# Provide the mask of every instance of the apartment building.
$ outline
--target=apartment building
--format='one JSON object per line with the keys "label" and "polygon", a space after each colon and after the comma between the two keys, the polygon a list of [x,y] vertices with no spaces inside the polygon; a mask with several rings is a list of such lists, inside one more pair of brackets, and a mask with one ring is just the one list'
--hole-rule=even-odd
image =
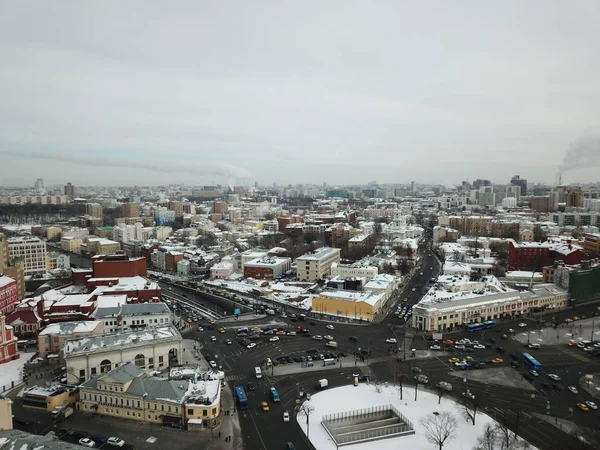
{"label": "apartment building", "polygon": [[101,218],[103,217],[103,206],[97,203],[87,203],[86,206],[86,214],[94,217]]}
{"label": "apartment building", "polygon": [[81,244],[81,253],[92,255],[113,255],[120,251],[121,247],[120,243],[115,241],[103,238],[89,238],[86,243]]}
{"label": "apartment building", "polygon": [[24,272],[26,276],[28,275],[43,274],[47,272],[46,263],[46,243],[36,237],[14,237],[7,239],[10,258],[22,258],[24,265]]}
{"label": "apartment building", "polygon": [[334,263],[331,266],[331,277],[335,277],[340,276],[347,278],[363,278],[368,281],[378,276],[378,268],[374,266],[370,266],[359,261],[353,264],[348,265],[344,264]]}
{"label": "apartment building", "polygon": [[300,281],[312,281],[325,278],[331,276],[331,266],[335,263],[340,263],[340,248],[322,247],[312,252],[304,255],[296,259],[297,275]]}
{"label": "apartment building", "polygon": [[68,340],[84,338],[89,336],[102,335],[105,331],[103,322],[97,321],[84,321],[62,322],[50,324],[38,334],[38,355],[43,358],[49,357],[57,362],[61,360],[63,356],[62,352],[65,344]]}
{"label": "apartment building", "polygon": [[68,236],[62,237],[61,242],[61,249],[68,252],[79,254],[81,253],[81,247],[84,241],[80,238]]}
{"label": "apartment building", "polygon": [[0,314],[7,314],[11,312],[15,309],[16,305],[19,300],[18,295],[18,288],[17,281],[10,277],[4,276],[0,273]]}
{"label": "apartment building", "polygon": [[123,206],[123,217],[138,217],[140,216],[140,212],[139,203],[124,203]]}
{"label": "apartment building", "polygon": [[590,257],[595,258],[600,257],[600,234],[596,233],[586,233],[583,238],[582,246],[584,250]]}

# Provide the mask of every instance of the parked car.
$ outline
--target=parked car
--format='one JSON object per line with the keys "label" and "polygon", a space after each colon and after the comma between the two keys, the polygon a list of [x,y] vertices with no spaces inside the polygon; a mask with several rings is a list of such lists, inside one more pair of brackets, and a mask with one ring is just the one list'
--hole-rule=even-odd
{"label": "parked car", "polygon": [[125,441],[123,439],[116,437],[111,437],[107,440],[107,444],[111,446],[118,447],[122,447],[125,445]]}
{"label": "parked car", "polygon": [[93,448],[95,447],[95,443],[92,439],[88,437],[84,437],[84,438],[79,439],[78,444],[89,448]]}
{"label": "parked car", "polygon": [[326,324],[326,329],[330,330],[334,330],[335,329],[334,325],[328,324],[327,326]]}
{"label": "parked car", "polygon": [[397,343],[397,339],[395,338],[387,338],[385,342],[388,343],[395,344]]}
{"label": "parked car", "polygon": [[290,415],[288,411],[284,411],[283,416],[283,421],[286,422],[290,422]]}

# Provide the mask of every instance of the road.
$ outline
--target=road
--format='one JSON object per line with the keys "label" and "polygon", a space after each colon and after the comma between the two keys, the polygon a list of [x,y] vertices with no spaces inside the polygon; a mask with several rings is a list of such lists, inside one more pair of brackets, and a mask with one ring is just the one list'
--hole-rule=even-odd
{"label": "road", "polygon": [[[199,333],[194,326],[183,332],[184,336],[197,339],[203,345],[203,352],[208,360],[217,360],[226,374],[226,381],[232,386],[255,382],[256,390],[248,391],[249,409],[238,411],[246,448],[271,450],[284,447],[289,440],[299,449],[312,449],[292,417],[291,423],[283,423],[283,411],[290,411],[293,417],[298,390],[314,394],[316,379],[327,378],[331,388],[352,383],[354,373],[371,373],[374,379],[396,383],[398,373],[412,374],[412,367],[419,367],[429,378],[429,390],[439,381],[449,381],[455,386],[451,395],[457,397],[466,389],[475,394],[480,407],[495,418],[518,428],[521,435],[540,449],[567,447],[568,435],[557,427],[540,418],[548,413],[554,417],[571,420],[584,426],[597,427],[597,411],[583,412],[575,405],[593,398],[580,388],[577,395],[568,391],[567,386],[579,386],[583,374],[600,372],[600,358],[593,358],[584,352],[564,345],[544,345],[538,350],[529,350],[543,365],[542,374],[531,382],[533,389],[506,386],[470,379],[465,382],[461,370],[447,360],[456,355],[436,352],[426,359],[412,358],[412,349],[425,350],[430,346],[425,333],[415,331],[394,313],[398,304],[409,307],[417,303],[430,286],[429,279],[437,276],[442,269],[435,255],[425,250],[414,276],[406,281],[402,289],[385,307],[385,316],[376,324],[334,323],[335,330],[326,329],[327,322],[311,318],[304,322],[293,322],[275,315],[242,323],[223,323],[225,333],[205,328]],[[297,368],[298,372],[276,376],[269,370],[263,370],[264,376],[259,380],[254,377],[254,366],[264,367],[267,357],[276,362],[279,356],[308,356],[307,349],[326,351],[325,342],[301,336],[280,336],[279,342],[269,342],[270,336],[261,336],[255,348],[249,350],[236,339],[236,328],[257,325],[292,330],[299,325],[309,328],[312,335],[331,335],[339,345],[337,352],[352,355],[361,350],[368,350],[367,366],[354,367],[350,364],[340,368],[336,366],[325,372],[303,372],[299,363],[287,364]],[[510,354],[515,354],[518,361],[525,347],[510,335],[505,341],[502,337],[511,328],[521,331],[517,324],[524,322],[529,330],[538,327],[538,317],[499,321],[497,328],[473,333],[459,331],[452,333],[453,340],[467,337],[488,344],[490,348],[458,357],[471,356],[478,361],[488,361],[499,356],[505,361],[498,365],[490,364],[478,371],[492,375],[497,367],[504,367],[522,382],[521,374],[527,371],[522,367],[509,369]],[[161,282],[161,287],[166,295],[188,304],[205,317],[216,317],[231,313],[214,305],[209,299],[192,295],[187,289]],[[565,319],[574,315],[590,315],[597,310],[597,305],[585,305],[544,316],[546,322],[559,324],[559,333]],[[549,374],[559,374],[562,391],[544,388],[552,385]],[[281,401],[275,404],[270,399],[270,386],[278,390]],[[264,412],[260,405],[263,400],[270,404],[270,411]],[[387,338],[397,338],[397,346],[385,343]],[[496,346],[502,346],[505,353],[498,353]],[[457,378],[448,373],[461,373]]]}

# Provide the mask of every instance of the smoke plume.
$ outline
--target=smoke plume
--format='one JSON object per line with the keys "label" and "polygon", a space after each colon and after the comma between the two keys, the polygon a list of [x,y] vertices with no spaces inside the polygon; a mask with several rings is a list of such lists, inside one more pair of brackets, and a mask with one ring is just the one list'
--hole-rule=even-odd
{"label": "smoke plume", "polygon": [[600,165],[600,129],[587,130],[586,133],[574,141],[569,148],[566,153],[563,161],[559,168],[560,173],[571,170]]}
{"label": "smoke plume", "polygon": [[136,160],[129,160],[102,158],[86,157],[61,153],[30,151],[22,151],[0,150],[0,155],[4,155],[35,159],[47,160],[57,162],[57,161],[82,165],[90,167],[121,167],[131,170],[141,169],[163,173],[188,173],[196,175],[218,175],[226,177],[251,179],[254,177],[245,169],[230,165],[196,161],[187,159],[182,161],[158,161],[154,160],[150,161],[142,159]]}

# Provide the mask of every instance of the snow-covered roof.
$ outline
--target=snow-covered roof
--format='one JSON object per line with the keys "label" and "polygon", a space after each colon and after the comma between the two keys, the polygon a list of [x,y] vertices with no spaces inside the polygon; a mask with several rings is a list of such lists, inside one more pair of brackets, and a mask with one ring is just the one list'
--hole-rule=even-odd
{"label": "snow-covered roof", "polygon": [[103,323],[100,321],[74,321],[72,322],[62,322],[51,324],[42,330],[39,334],[40,336],[49,335],[67,335],[81,333],[90,333]]}
{"label": "snow-covered roof", "polygon": [[338,290],[326,290],[321,292],[318,297],[322,297],[339,300],[357,303],[363,302],[373,306],[377,304],[382,299],[384,294],[370,291],[360,291]]}
{"label": "snow-covered roof", "polygon": [[14,279],[7,276],[0,275],[0,288],[7,286],[12,283],[15,283],[16,285],[16,281]]}

